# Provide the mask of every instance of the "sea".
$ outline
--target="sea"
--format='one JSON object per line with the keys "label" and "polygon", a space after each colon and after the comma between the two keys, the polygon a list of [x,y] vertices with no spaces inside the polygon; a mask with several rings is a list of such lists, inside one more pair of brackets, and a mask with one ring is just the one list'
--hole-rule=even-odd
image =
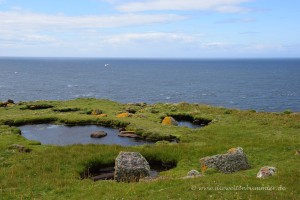
{"label": "sea", "polygon": [[93,98],[108,99],[124,103],[138,102],[155,103],[176,103],[183,102],[205,104],[214,106],[247,110],[252,110],[274,112],[281,112],[288,110],[300,112],[300,59],[127,59],[81,58],[16,58],[0,57],[0,101],[11,99],[16,102],[25,101],[48,100],[66,100],[80,98]]}

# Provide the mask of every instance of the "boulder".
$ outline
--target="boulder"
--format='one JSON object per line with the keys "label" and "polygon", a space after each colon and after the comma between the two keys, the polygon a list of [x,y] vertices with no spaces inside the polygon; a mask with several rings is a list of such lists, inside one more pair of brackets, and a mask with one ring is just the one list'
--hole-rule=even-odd
{"label": "boulder", "polygon": [[260,178],[265,178],[271,176],[273,176],[276,172],[276,168],[274,167],[265,166],[261,168],[257,174],[257,176],[255,177]]}
{"label": "boulder", "polygon": [[150,175],[150,167],[148,162],[147,161],[140,153],[136,152],[120,152],[115,161],[115,170],[114,179],[118,182],[137,182],[141,179]]}
{"label": "boulder", "polygon": [[91,133],[90,137],[95,138],[101,138],[107,136],[107,133],[103,131],[98,131]]}
{"label": "boulder", "polygon": [[177,126],[178,124],[178,122],[172,117],[167,116],[167,117],[164,118],[162,122],[162,125],[173,125]]}
{"label": "boulder", "polygon": [[204,171],[208,168],[214,168],[224,173],[232,173],[237,171],[249,169],[250,167],[248,160],[241,147],[236,147],[238,148],[234,148],[227,150],[229,151],[225,154],[220,154],[212,156],[206,157],[200,159],[201,167]]}

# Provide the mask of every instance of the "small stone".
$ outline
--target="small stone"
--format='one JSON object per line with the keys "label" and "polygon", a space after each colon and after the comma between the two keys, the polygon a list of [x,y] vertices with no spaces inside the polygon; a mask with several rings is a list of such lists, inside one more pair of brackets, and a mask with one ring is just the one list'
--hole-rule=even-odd
{"label": "small stone", "polygon": [[274,167],[265,166],[261,168],[257,174],[257,178],[265,178],[271,176],[273,176],[276,172],[277,169]]}
{"label": "small stone", "polygon": [[194,170],[189,171],[187,175],[188,176],[183,177],[183,179],[187,179],[200,177],[203,175],[201,173],[196,170],[192,169]]}
{"label": "small stone", "polygon": [[201,175],[199,171],[192,169],[194,170],[189,171],[187,175],[188,176],[197,176]]}
{"label": "small stone", "polygon": [[97,132],[93,132],[90,136],[90,137],[95,138],[101,138],[107,136],[107,133],[103,131],[95,131]]}
{"label": "small stone", "polygon": [[300,155],[300,150],[296,150],[295,155]]}
{"label": "small stone", "polygon": [[145,158],[138,152],[120,152],[115,161],[115,170],[114,179],[118,182],[137,182],[141,179],[150,175],[150,168],[149,164]]}

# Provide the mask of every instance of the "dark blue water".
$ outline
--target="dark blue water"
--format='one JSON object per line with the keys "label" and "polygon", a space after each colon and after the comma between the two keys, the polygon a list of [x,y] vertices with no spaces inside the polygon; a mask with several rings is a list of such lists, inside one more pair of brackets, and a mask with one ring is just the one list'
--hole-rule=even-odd
{"label": "dark blue water", "polygon": [[133,59],[71,59],[37,58],[33,59],[9,58],[0,58],[0,100],[12,99],[16,101],[43,100],[62,100],[86,97],[105,98],[121,102],[139,102],[143,101],[148,103],[165,102],[179,102],[202,103],[231,108],[252,109],[263,111],[282,111],[288,109],[295,111],[300,111],[300,59],[282,59],[222,60],[155,60]]}

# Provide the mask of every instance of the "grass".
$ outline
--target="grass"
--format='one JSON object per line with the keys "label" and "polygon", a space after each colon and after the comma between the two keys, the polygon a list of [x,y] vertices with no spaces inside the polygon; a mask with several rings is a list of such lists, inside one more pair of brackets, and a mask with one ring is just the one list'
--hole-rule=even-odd
{"label": "grass", "polygon": [[[291,112],[273,113],[234,110],[203,105],[183,103],[175,104],[165,104],[161,103],[150,105],[121,104],[107,100],[91,99],[78,99],[67,101],[48,101],[24,102],[20,105],[0,108],[0,199],[203,199],[299,199],[300,193],[299,185],[300,175],[300,156],[295,154],[296,150],[300,149],[300,114]],[[38,124],[40,123],[71,124],[93,124],[116,127],[124,127],[128,130],[132,130],[149,139],[161,140],[176,137],[181,142],[177,144],[165,142],[159,142],[155,145],[148,145],[132,147],[125,147],[114,145],[77,145],[63,146],[41,145],[36,141],[30,141],[21,136],[17,126],[27,124]],[[119,183],[112,181],[102,181],[94,182],[88,179],[81,179],[81,174],[88,168],[109,165],[113,162],[120,151],[139,151],[148,161],[156,162],[177,163],[176,168],[161,173],[161,178],[150,181],[142,181],[138,183]],[[192,169],[202,170],[198,159],[203,157],[226,152],[230,148],[239,146],[243,148],[251,165],[251,169],[230,174],[223,174],[215,170],[208,169],[203,177],[192,179],[181,179]],[[185,127],[167,126],[161,126],[161,118],[168,116],[190,116],[196,119],[211,121],[209,125],[203,128],[194,130]],[[278,170],[276,175],[267,179],[257,179],[256,174],[261,166],[275,166]],[[20,144],[32,150],[30,153],[21,153],[14,149],[8,148],[13,144]],[[249,190],[225,190],[233,186],[255,187]],[[91,115],[91,111],[99,109],[108,117],[101,117]],[[257,187],[276,187],[280,190],[253,190]],[[130,117],[119,118],[115,116],[131,111]],[[26,109],[31,107],[40,109]],[[34,105],[43,105],[39,107]]]}

